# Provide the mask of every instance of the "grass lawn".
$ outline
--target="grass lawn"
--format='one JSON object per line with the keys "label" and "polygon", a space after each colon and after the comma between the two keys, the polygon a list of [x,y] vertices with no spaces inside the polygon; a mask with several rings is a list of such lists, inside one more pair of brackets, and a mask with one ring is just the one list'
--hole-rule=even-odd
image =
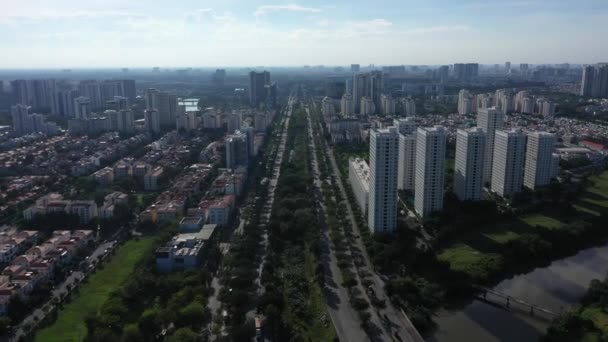
{"label": "grass lawn", "polygon": [[97,312],[108,298],[110,293],[121,286],[132,273],[135,267],[143,257],[151,253],[154,247],[154,238],[147,237],[136,240],[131,240],[125,243],[102,269],[91,275],[87,282],[82,285],[78,295],[59,312],[57,320],[51,325],[38,332],[34,341],[47,342],[61,341],[70,342],[83,340],[87,333],[84,319],[89,315]]}
{"label": "grass lawn", "polygon": [[474,278],[481,279],[487,278],[495,272],[501,269],[505,259],[501,255],[494,253],[484,253],[464,243],[457,243],[445,249],[437,256],[439,260],[448,262],[452,270],[466,273],[470,275]]}
{"label": "grass lawn", "polygon": [[483,279],[483,275],[490,274],[494,271],[498,271],[504,260],[500,254],[493,253],[494,251],[499,252],[498,246],[517,239],[524,233],[533,231],[532,227],[538,227],[550,230],[566,229],[569,220],[583,219],[590,214],[595,216],[608,215],[608,171],[604,173],[590,177],[591,184],[573,205],[580,213],[580,217],[566,217],[563,222],[560,218],[555,218],[541,213],[525,215],[513,221],[485,226],[475,231],[465,234],[459,239],[444,247],[437,256],[438,259],[449,263],[452,270],[466,273],[474,278]]}
{"label": "grass lawn", "polygon": [[554,218],[540,214],[533,214],[525,216],[520,219],[522,221],[526,224],[530,226],[539,226],[545,228],[549,230],[559,229],[564,227],[564,223]]}
{"label": "grass lawn", "polygon": [[591,182],[593,183],[577,201],[574,207],[584,213],[596,216],[604,215],[608,214],[608,172],[604,172],[604,173],[590,177]]}

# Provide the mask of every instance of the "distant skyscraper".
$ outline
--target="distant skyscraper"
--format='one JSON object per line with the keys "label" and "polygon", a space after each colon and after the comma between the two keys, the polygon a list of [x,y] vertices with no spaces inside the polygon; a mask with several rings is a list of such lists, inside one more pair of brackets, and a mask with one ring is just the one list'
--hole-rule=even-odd
{"label": "distant skyscraper", "polygon": [[418,128],[417,132],[416,149],[416,159],[415,166],[416,170],[415,181],[415,192],[414,199],[416,212],[425,219],[429,214],[442,210],[443,206],[444,187],[445,157],[447,134],[446,129],[442,126],[436,126],[432,128]]}
{"label": "distant skyscraper", "polygon": [[369,79],[369,74],[354,74],[353,77],[352,88],[353,86],[353,92],[352,94],[355,113],[361,113],[361,97],[368,95]]}
{"label": "distant skyscraper", "polygon": [[506,74],[510,74],[511,72],[511,63],[512,62],[509,61],[505,62],[505,72]]}
{"label": "distant skyscraper", "polygon": [[412,117],[416,116],[416,104],[414,99],[410,98],[407,98],[403,99],[403,105],[406,117]]}
{"label": "distant skyscraper", "polygon": [[529,64],[525,63],[521,63],[520,66],[520,72],[522,75],[526,75],[528,72],[529,68]]}
{"label": "distant skyscraper", "polygon": [[587,66],[583,68],[583,71],[581,83],[580,94],[581,96],[604,97],[608,97],[608,64],[603,64],[595,66]]}
{"label": "distant skyscraper", "polygon": [[87,97],[81,96],[74,99],[74,118],[79,119],[85,119],[90,117],[91,115],[91,102],[89,98]]}
{"label": "distant skyscraper", "polygon": [[225,81],[226,75],[226,70],[224,69],[216,69],[212,77],[212,83],[216,85],[217,86],[223,86]]}
{"label": "distant skyscraper", "polygon": [[351,64],[350,69],[352,73],[356,73],[360,72],[360,65],[358,64]]}
{"label": "distant skyscraper", "polygon": [[57,101],[59,108],[59,114],[64,117],[69,118],[75,118],[76,116],[75,103],[75,99],[80,96],[77,90],[68,90],[64,91],[57,92]]}
{"label": "distant skyscraper", "polygon": [[265,103],[268,92],[267,86],[271,86],[270,73],[266,71],[260,72],[251,71],[249,75],[249,97],[251,106],[256,107],[263,103]]}
{"label": "distant skyscraper", "polygon": [[465,130],[459,129],[457,133],[454,180],[454,192],[461,201],[470,200],[480,200],[483,187],[483,174],[484,170],[486,134],[480,127]]}
{"label": "distant skyscraper", "polygon": [[29,113],[30,106],[23,105],[19,104],[11,107],[11,112],[13,131],[19,136],[24,134],[25,130],[25,119]]}
{"label": "distant skyscraper", "polygon": [[118,111],[117,124],[117,130],[120,132],[129,133],[133,133],[134,129],[134,119],[133,112],[130,110],[125,110],[127,109]]}
{"label": "distant skyscraper", "polygon": [[478,76],[479,72],[479,63],[465,63],[467,64],[459,63],[454,64],[453,73],[455,78],[459,80],[470,80],[470,79]]}
{"label": "distant skyscraper", "polygon": [[147,109],[156,109],[160,118],[160,125],[164,127],[175,127],[176,123],[177,103],[177,96],[174,94],[170,94],[166,92],[162,92],[156,89],[150,88],[145,91],[144,93]]}
{"label": "distant skyscraper", "polygon": [[524,184],[527,188],[534,189],[539,186],[543,186],[549,184],[554,173],[553,168],[553,155],[555,140],[556,142],[555,135],[547,132],[533,132],[528,134],[526,154],[524,180]]}
{"label": "distant skyscraper", "polygon": [[473,112],[473,107],[474,101],[473,96],[469,91],[465,89],[461,89],[459,92],[458,97],[458,113],[462,115],[464,115],[469,114]]}
{"label": "distant skyscraper", "polygon": [[449,66],[447,65],[442,65],[444,66],[440,66],[437,70],[437,79],[438,79],[440,83],[445,83],[448,81],[449,77]]}
{"label": "distant skyscraper", "polygon": [[381,95],[381,99],[382,113],[386,115],[391,115],[395,114],[396,105],[396,101],[395,100],[392,96],[385,94]]}
{"label": "distant skyscraper", "polygon": [[150,132],[156,133],[160,133],[161,132],[160,117],[158,110],[154,109],[146,109],[144,112],[144,117],[146,130]]}
{"label": "distant skyscraper", "polygon": [[486,134],[486,144],[483,179],[484,183],[490,181],[492,177],[493,159],[494,149],[495,131],[504,127],[504,117],[503,113],[495,108],[486,108],[478,111],[477,118],[477,126],[483,130]]}
{"label": "distant skyscraper", "polygon": [[360,114],[364,116],[374,115],[376,112],[376,108],[375,104],[371,98],[367,96],[363,96],[361,99],[360,108]]}
{"label": "distant skyscraper", "polygon": [[81,81],[78,87],[79,95],[89,98],[90,102],[90,106],[95,109],[102,108],[104,103],[101,90],[101,86],[99,82],[95,80],[84,80],[86,81]]}
{"label": "distant skyscraper", "polygon": [[18,136],[35,133],[42,133],[50,135],[53,135],[57,133],[58,129],[57,125],[51,122],[46,122],[45,117],[40,114],[29,114],[30,107],[23,105],[15,105],[11,107],[11,114],[14,134]]}
{"label": "distant skyscraper", "polygon": [[56,102],[56,83],[54,79],[35,79],[31,80],[15,80],[10,82],[12,90],[14,104],[19,104],[28,105],[35,109],[44,109],[48,110],[53,114],[57,113],[58,109]]}
{"label": "distant skyscraper", "polygon": [[503,197],[521,191],[523,182],[523,172],[525,153],[526,136],[518,128],[506,131],[502,130],[497,130],[495,134],[495,143],[493,157],[492,177],[491,186],[492,191]]}
{"label": "distant skyscraper", "polygon": [[335,108],[332,99],[328,97],[324,97],[321,103],[321,111],[324,116],[329,117],[335,115]]}
{"label": "distant skyscraper", "polygon": [[354,116],[354,108],[353,103],[352,96],[350,93],[346,93],[342,96],[341,103],[341,112],[344,117],[349,117]]}
{"label": "distant skyscraper", "polygon": [[369,155],[370,165],[369,196],[368,221],[368,226],[372,233],[392,233],[396,230],[397,210],[398,146],[398,134],[395,128],[392,127],[384,129],[372,129],[370,132],[370,151]]}
{"label": "distant skyscraper", "polygon": [[368,89],[369,93],[365,95],[370,97],[374,103],[376,111],[379,112],[382,107],[382,103],[381,98],[382,94],[384,91],[384,86],[383,75],[381,71],[371,71],[369,78],[369,85]]}

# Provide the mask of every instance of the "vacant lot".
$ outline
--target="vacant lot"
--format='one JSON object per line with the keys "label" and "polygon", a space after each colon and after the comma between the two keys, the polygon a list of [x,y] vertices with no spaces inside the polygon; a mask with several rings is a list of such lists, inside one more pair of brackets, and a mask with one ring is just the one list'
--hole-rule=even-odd
{"label": "vacant lot", "polygon": [[96,313],[108,298],[110,293],[121,286],[130,275],[138,263],[154,249],[154,238],[148,237],[137,240],[130,240],[118,249],[116,254],[102,269],[91,275],[88,281],[82,285],[77,296],[59,312],[58,319],[50,326],[38,332],[35,340],[40,342],[59,341],[71,342],[83,340],[87,333],[84,320],[88,315]]}

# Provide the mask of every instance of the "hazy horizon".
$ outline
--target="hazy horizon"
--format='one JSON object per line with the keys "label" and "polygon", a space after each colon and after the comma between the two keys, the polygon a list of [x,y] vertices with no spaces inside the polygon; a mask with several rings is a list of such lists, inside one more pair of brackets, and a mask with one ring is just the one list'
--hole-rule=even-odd
{"label": "hazy horizon", "polygon": [[585,64],[601,62],[608,57],[608,44],[597,37],[608,37],[608,2],[602,0],[506,1],[466,1],[431,0],[426,2],[389,0],[380,5],[363,1],[247,1],[226,0],[221,2],[187,0],[169,4],[154,0],[143,3],[120,0],[101,0],[93,1],[59,0],[53,1],[24,0],[5,5],[0,16],[0,47],[5,53],[0,56],[0,69],[123,68],[178,67],[253,67],[258,66],[295,67],[305,65],[348,65],[352,63],[384,65],[437,65],[461,62],[478,62],[482,64],[503,64],[506,60],[513,63],[548,64],[562,63]]}

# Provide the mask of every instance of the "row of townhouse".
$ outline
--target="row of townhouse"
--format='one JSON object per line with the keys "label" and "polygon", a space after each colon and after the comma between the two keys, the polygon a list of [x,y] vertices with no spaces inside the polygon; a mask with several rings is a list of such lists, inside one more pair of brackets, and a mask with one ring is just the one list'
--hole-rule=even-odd
{"label": "row of townhouse", "polygon": [[116,143],[110,144],[106,144],[107,146],[101,148],[91,156],[85,156],[73,164],[70,171],[73,176],[82,176],[90,174],[99,169],[103,163],[115,160],[120,157],[132,152],[134,148],[141,146],[149,142],[150,137],[146,134],[139,134],[128,139],[119,141]]}
{"label": "row of townhouse", "polygon": [[170,189],[160,194],[154,204],[151,205],[140,214],[140,221],[165,222],[174,219],[183,214],[185,209],[187,200],[191,195],[199,193],[201,184],[208,176],[211,171],[212,166],[208,164],[194,164],[186,169],[186,172],[174,182]]}
{"label": "row of townhouse", "polygon": [[9,263],[18,255],[23,252],[26,247],[35,243],[39,233],[35,231],[18,231],[15,229],[9,229],[11,230],[4,231],[0,233],[0,263]]}
{"label": "row of townhouse", "polygon": [[198,217],[202,218],[204,222],[211,224],[215,224],[219,226],[226,226],[230,221],[230,219],[235,207],[236,199],[235,195],[219,195],[209,198],[205,198],[200,201],[197,207],[187,209],[188,217]]}
{"label": "row of townhouse", "polygon": [[61,194],[55,193],[51,193],[37,199],[35,203],[23,211],[23,216],[26,221],[29,221],[33,219],[38,215],[44,215],[56,212],[61,212],[69,214],[77,215],[81,223],[86,223],[95,218],[98,217],[98,207],[94,200],[65,200]]}
{"label": "row of townhouse", "polygon": [[134,177],[133,178],[143,181],[145,191],[154,191],[158,190],[158,184],[159,180],[162,176],[164,171],[162,166],[154,167],[150,164],[144,161],[135,161],[131,158],[126,158],[119,161],[112,167],[106,167],[99,170],[92,174],[90,177],[101,185],[104,186],[109,186],[116,180]]}
{"label": "row of townhouse", "polygon": [[80,249],[86,247],[89,242],[93,242],[95,238],[92,230],[77,230],[73,232],[65,230],[53,231],[52,237],[42,244],[37,246],[32,247],[23,254],[13,259],[11,263],[2,270],[0,277],[0,315],[5,315],[12,297],[17,295],[27,298],[32,292],[38,284],[52,278],[56,267],[65,265],[70,262]]}

